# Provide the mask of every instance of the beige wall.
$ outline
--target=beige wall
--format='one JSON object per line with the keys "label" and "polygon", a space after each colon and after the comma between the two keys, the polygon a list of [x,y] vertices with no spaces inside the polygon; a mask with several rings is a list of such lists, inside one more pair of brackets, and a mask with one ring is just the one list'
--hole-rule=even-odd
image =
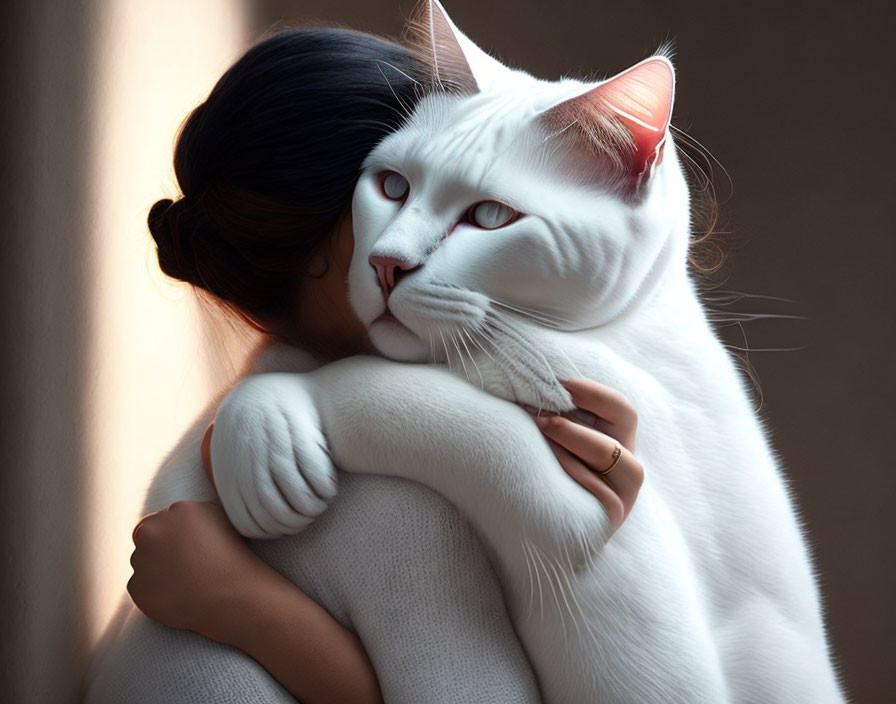
{"label": "beige wall", "polygon": [[[2,698],[16,703],[72,701],[88,643],[113,604],[116,585],[127,575],[127,527],[137,509],[141,484],[179,427],[226,372],[191,353],[201,336],[187,297],[162,282],[153,268],[142,218],[153,199],[171,189],[167,174],[173,130],[185,110],[223,69],[241,39],[236,17],[221,10],[228,2],[107,1],[3,3],[0,82],[4,94],[0,202],[3,363],[0,367],[0,495],[2,502]],[[891,216],[893,147],[888,125],[896,111],[888,72],[890,28],[884,3],[716,3],[707,1],[584,3],[574,0],[446,0],[454,19],[476,40],[508,60],[547,78],[568,71],[610,73],[636,62],[667,37],[677,38],[679,81],[676,123],[711,149],[731,175],[734,191],[718,177],[732,258],[716,289],[784,298],[793,302],[748,298],[724,310],[803,316],[750,322],[742,326],[751,349],[798,348],[749,354],[763,391],[762,411],[785,463],[817,558],[835,650],[854,701],[887,701],[896,685],[890,662],[894,654],[893,512],[894,478],[890,431],[894,423],[894,297],[889,288],[895,251]],[[394,34],[400,25],[396,0],[260,0],[249,3],[255,29],[279,17],[316,18]],[[741,327],[721,331],[732,345],[744,346]],[[161,426],[145,427],[143,418],[160,418]],[[190,394],[176,393],[186,379]]]}
{"label": "beige wall", "polygon": [[154,199],[176,193],[171,167],[173,138],[179,123],[245,47],[247,23],[242,0],[171,0],[62,3],[41,0],[7,6],[11,43],[4,39],[3,88],[13,99],[4,103],[3,268],[4,361],[2,366],[3,438],[3,675],[0,699],[23,704],[76,701],[87,655],[119,601],[129,575],[130,536],[151,474],[180,433],[232,372],[206,339],[207,324],[188,289],[167,282],[158,271],[145,216]]}
{"label": "beige wall", "polygon": [[131,572],[128,560],[132,548],[129,531],[140,514],[146,486],[165,453],[230,375],[211,358],[196,299],[189,287],[169,281],[160,271],[145,219],[150,206],[158,197],[178,195],[172,168],[172,146],[179,124],[244,49],[247,35],[242,0],[190,0],[188,13],[180,0],[105,0],[92,41],[93,77],[88,91],[91,111],[90,150],[87,178],[91,221],[85,250],[95,253],[85,293],[91,323],[86,364],[91,377],[85,400],[89,415],[86,425],[89,502],[87,512],[89,570],[96,576],[90,590],[92,641],[107,621]]}

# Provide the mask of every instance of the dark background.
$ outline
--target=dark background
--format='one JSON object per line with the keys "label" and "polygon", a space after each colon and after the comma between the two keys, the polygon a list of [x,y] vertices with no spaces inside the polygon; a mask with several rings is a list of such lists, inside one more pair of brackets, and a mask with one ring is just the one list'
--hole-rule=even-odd
{"label": "dark background", "polygon": [[[707,147],[729,175],[713,164],[730,262],[710,280],[713,301],[740,299],[718,307],[722,316],[757,314],[792,316],[755,320],[721,330],[730,345],[757,350],[740,354],[759,380],[757,401],[789,477],[813,552],[824,596],[833,650],[851,698],[857,702],[890,702],[896,687],[894,668],[896,570],[893,565],[894,431],[894,297],[889,287],[896,246],[890,208],[894,195],[892,11],[887,3],[794,2],[729,4],[709,1],[446,0],[447,10],[465,33],[506,62],[548,79],[564,73],[610,75],[647,56],[666,39],[675,40],[678,89],[674,123]],[[80,414],[82,341],[77,299],[69,293],[82,287],[80,240],[87,227],[79,169],[86,156],[79,136],[86,125],[79,85],[86,82],[80,51],[87,30],[80,3],[40,2],[4,4],[0,50],[2,179],[0,194],[0,285],[4,357],[0,378],[2,534],[13,539],[4,549],[3,604],[7,608],[23,585],[16,575],[23,564],[39,577],[42,559],[77,561],[80,533],[73,516],[54,514],[52,540],[19,535],[20,519],[42,507],[43,496],[31,494],[17,476],[56,460],[47,452],[16,453],[24,438],[36,448],[66,445],[75,464],[82,448],[73,428]],[[396,36],[413,3],[403,0],[258,1],[247,3],[259,33],[277,19],[321,20]],[[58,634],[56,650],[38,653],[57,680],[76,677],[79,585],[45,585],[49,623],[70,620],[72,631]],[[10,617],[3,644],[4,675],[27,646],[31,626]],[[55,273],[39,307],[31,304],[32,265]],[[36,165],[26,139],[38,131],[53,138],[39,150],[45,161]],[[66,62],[41,63],[47,46],[62,47]],[[60,473],[59,482],[77,496],[79,475]],[[31,37],[29,26],[51,27],[54,33]],[[31,68],[39,74],[33,84],[22,76]],[[40,113],[49,121],[35,126],[32,115]],[[50,418],[40,400],[56,404]],[[55,208],[43,210],[50,193]]]}

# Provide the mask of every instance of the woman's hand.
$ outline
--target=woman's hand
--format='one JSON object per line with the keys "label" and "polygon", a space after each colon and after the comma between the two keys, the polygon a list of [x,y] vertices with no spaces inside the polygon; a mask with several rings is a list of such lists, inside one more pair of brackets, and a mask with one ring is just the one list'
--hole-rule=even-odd
{"label": "woman's hand", "polygon": [[633,455],[637,425],[637,414],[633,406],[616,391],[588,379],[574,379],[564,383],[578,409],[565,415],[550,414],[527,407],[541,431],[546,437],[560,464],[571,477],[599,500],[607,512],[613,532],[619,528],[633,507],[644,478],[643,467]]}
{"label": "woman's hand", "polygon": [[229,615],[248,600],[247,587],[269,569],[250,549],[230,524],[222,508],[217,503],[180,501],[163,510],[145,516],[134,529],[133,538],[136,549],[130,558],[134,573],[126,587],[136,605],[150,617],[170,627],[192,630],[220,641],[226,641],[230,635]]}
{"label": "woman's hand", "polygon": [[[194,631],[245,652],[259,663],[298,700],[310,704],[383,704],[374,670],[359,639],[301,590],[258,558],[230,524],[222,508],[217,503],[181,501],[143,518],[134,529],[133,537],[136,548],[130,560],[135,572],[126,587],[135,603],[146,615],[166,626]],[[206,434],[207,441],[212,431],[211,425]],[[203,450],[204,461],[208,463],[207,452]]]}

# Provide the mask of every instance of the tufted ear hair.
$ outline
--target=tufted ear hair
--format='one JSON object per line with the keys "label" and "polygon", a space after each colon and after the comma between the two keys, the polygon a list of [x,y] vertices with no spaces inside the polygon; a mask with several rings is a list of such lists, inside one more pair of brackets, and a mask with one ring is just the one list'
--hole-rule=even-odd
{"label": "tufted ear hair", "polygon": [[551,132],[559,132],[576,127],[591,141],[597,150],[615,152],[616,159],[628,172],[635,186],[639,186],[649,179],[654,169],[661,161],[673,107],[675,83],[674,67],[666,56],[654,56],[546,110],[539,118]]}
{"label": "tufted ear hair", "polygon": [[501,75],[505,75],[509,70],[478,47],[458,30],[438,0],[421,0],[405,29],[406,41],[417,50],[418,57],[432,69],[434,83],[445,89],[463,94],[471,95],[490,88]]}

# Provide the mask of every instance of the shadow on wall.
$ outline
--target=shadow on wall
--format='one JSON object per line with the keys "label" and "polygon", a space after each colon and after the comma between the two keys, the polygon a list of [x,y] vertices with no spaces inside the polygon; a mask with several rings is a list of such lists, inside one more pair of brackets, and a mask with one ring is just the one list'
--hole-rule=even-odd
{"label": "shadow on wall", "polygon": [[89,380],[85,366],[89,322],[83,302],[90,263],[83,250],[88,237],[87,176],[89,126],[87,96],[91,12],[86,4],[41,2],[6,4],[0,79],[4,100],[2,211],[2,308],[4,337],[0,399],[2,424],[2,532],[4,563],[2,570],[2,649],[4,698],[13,702],[73,701],[87,653],[90,614],[86,610],[88,582],[85,566],[85,442],[83,401]]}

